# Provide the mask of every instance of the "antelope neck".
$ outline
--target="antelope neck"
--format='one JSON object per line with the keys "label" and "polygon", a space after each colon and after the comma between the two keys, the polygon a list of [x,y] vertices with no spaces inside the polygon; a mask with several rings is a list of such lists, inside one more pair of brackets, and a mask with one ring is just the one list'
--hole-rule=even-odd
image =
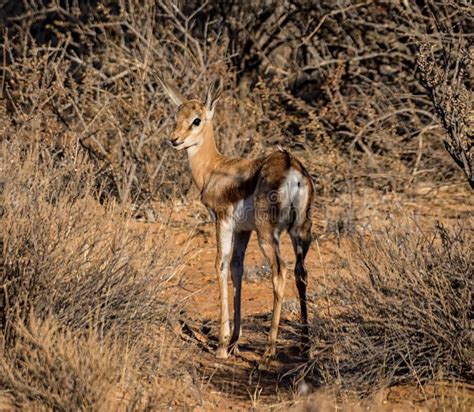
{"label": "antelope neck", "polygon": [[216,166],[223,157],[219,152],[217,148],[214,136],[213,127],[211,121],[207,121],[203,128],[202,133],[203,137],[202,142],[198,147],[190,148],[188,151],[188,157],[193,178],[200,191],[202,190]]}

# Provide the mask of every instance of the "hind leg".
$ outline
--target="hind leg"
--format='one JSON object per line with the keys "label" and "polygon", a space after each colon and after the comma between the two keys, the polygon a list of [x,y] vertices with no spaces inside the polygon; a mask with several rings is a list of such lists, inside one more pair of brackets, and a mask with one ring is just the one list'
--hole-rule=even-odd
{"label": "hind leg", "polygon": [[241,324],[241,293],[242,281],[244,266],[243,266],[246,249],[250,238],[251,232],[239,232],[234,235],[233,253],[231,263],[231,272],[234,290],[234,317],[233,332],[230,340],[229,347],[234,354],[238,352],[237,344],[240,336]]}
{"label": "hind leg", "polygon": [[305,221],[302,225],[292,228],[290,235],[293,247],[296,257],[296,262],[294,271],[295,275],[296,286],[298,291],[300,304],[301,316],[301,320],[303,325],[302,336],[303,349],[307,351],[309,343],[308,317],[306,296],[307,282],[307,271],[304,262],[305,258],[311,243],[311,221]]}
{"label": "hind leg", "polygon": [[265,229],[257,229],[257,232],[259,245],[271,268],[272,272],[273,294],[274,294],[272,318],[269,336],[269,345],[264,356],[264,360],[265,360],[275,355],[276,349],[276,343],[281,314],[282,305],[285,287],[286,275],[286,268],[283,260],[280,255],[279,246],[279,234],[274,233],[273,228],[269,227]]}

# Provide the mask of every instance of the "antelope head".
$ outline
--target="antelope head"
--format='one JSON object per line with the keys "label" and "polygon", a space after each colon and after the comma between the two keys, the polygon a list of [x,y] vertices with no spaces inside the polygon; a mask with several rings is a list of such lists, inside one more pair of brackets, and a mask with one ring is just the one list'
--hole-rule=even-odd
{"label": "antelope head", "polygon": [[193,148],[198,149],[204,142],[206,138],[205,130],[212,130],[212,120],[214,113],[216,104],[220,97],[222,92],[222,84],[221,80],[212,82],[207,91],[204,103],[198,100],[188,100],[173,86],[164,81],[163,79],[158,78],[164,90],[172,102],[178,106],[178,111],[176,117],[175,127],[168,142],[177,150],[188,149]]}

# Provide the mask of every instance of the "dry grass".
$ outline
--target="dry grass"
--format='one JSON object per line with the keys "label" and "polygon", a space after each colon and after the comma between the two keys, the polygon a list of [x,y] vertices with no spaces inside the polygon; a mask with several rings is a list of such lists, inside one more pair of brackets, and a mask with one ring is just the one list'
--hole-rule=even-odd
{"label": "dry grass", "polygon": [[394,390],[390,389],[378,391],[366,399],[361,399],[351,395],[342,396],[333,390],[320,390],[309,396],[297,402],[295,406],[289,409],[293,412],[360,412],[370,410],[385,412],[408,412],[415,411],[424,412],[436,410],[467,412],[471,410],[474,404],[474,398],[468,386],[453,384],[440,383],[434,385],[430,385],[421,390],[410,387],[400,387]]}
{"label": "dry grass", "polygon": [[179,307],[169,291],[178,280],[178,270],[185,253],[186,244],[182,249],[174,248],[165,229],[144,227],[132,220],[129,206],[110,200],[100,205],[95,199],[98,189],[94,179],[93,164],[83,156],[72,159],[52,156],[50,145],[38,143],[27,144],[16,141],[3,141],[2,158],[8,159],[3,168],[2,219],[2,270],[0,274],[0,338],[2,346],[0,361],[2,394],[9,397],[19,408],[30,408],[70,410],[115,410],[120,404],[123,409],[157,409],[169,404],[195,404],[197,391],[184,361],[191,352],[181,351],[187,345],[176,340],[173,329]]}
{"label": "dry grass", "polygon": [[[147,359],[144,355],[147,344],[142,342],[134,345],[126,342],[114,333],[103,335],[93,331],[79,333],[71,329],[67,329],[52,317],[42,320],[31,314],[27,325],[20,321],[15,324],[16,340],[14,345],[10,346],[0,354],[0,402],[24,410],[105,410],[109,411],[124,410],[159,410],[170,407],[186,407],[198,404],[199,382],[193,382],[189,373],[185,373],[175,365],[183,362],[183,357],[177,357],[176,347],[171,358],[166,359],[171,349],[166,347],[165,340],[158,336],[150,334],[149,338],[162,340],[161,346],[155,344],[147,346],[154,352],[160,351],[161,359],[156,355]],[[148,362],[155,362],[152,367]]]}
{"label": "dry grass", "polygon": [[92,332],[79,337],[68,331],[64,332],[58,323],[50,319],[42,321],[32,315],[28,320],[28,326],[19,322],[15,326],[18,338],[14,346],[8,349],[0,359],[0,379],[4,392],[10,396],[17,407],[37,407],[55,410],[99,410],[107,406],[108,410],[116,409],[120,403],[132,395],[125,392],[129,388],[135,373],[133,369],[133,353],[120,346],[110,338],[100,338]]}
{"label": "dry grass", "polygon": [[163,300],[163,292],[166,285],[175,275],[176,255],[169,252],[165,231],[135,229],[125,209],[112,203],[100,207],[93,199],[93,173],[88,163],[42,159],[45,152],[34,145],[21,154],[21,146],[13,143],[4,147],[4,157],[10,160],[6,166],[3,199],[4,214],[2,222],[4,237],[4,296],[6,307],[6,329],[10,315],[26,318],[31,307],[39,313],[52,314],[64,324],[74,328],[97,328],[106,332],[113,327],[120,333],[136,334],[148,325],[162,322],[167,316],[170,303]]}
{"label": "dry grass", "polygon": [[331,278],[335,285],[326,296],[328,305],[323,305],[314,326],[314,344],[315,360],[309,365],[313,377],[321,384],[335,384],[341,388],[370,393],[380,388],[405,383],[420,385],[433,380],[451,380],[472,381],[473,340],[472,331],[472,291],[474,286],[473,251],[473,231],[472,220],[468,220],[448,228],[439,224],[434,230],[423,230],[413,222],[395,225],[380,232],[371,231],[353,244],[352,253],[344,265]]}

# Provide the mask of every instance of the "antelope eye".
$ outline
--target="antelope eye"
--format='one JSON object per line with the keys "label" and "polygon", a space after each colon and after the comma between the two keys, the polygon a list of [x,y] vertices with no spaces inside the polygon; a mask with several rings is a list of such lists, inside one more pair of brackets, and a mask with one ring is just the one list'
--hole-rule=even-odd
{"label": "antelope eye", "polygon": [[199,118],[195,118],[192,123],[195,126],[199,126],[201,122],[201,119]]}

